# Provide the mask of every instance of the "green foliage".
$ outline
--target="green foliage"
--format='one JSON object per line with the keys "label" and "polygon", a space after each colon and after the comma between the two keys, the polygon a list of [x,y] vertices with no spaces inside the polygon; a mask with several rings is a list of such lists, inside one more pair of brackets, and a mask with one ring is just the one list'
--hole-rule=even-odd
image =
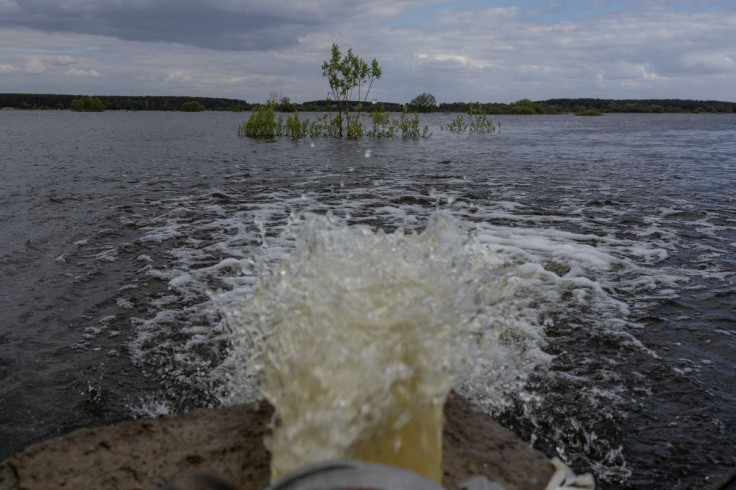
{"label": "green foliage", "polygon": [[457,115],[451,122],[446,125],[441,127],[442,130],[459,133],[467,130],[468,126],[463,115]]}
{"label": "green foliage", "polygon": [[181,111],[188,112],[200,112],[205,110],[205,106],[198,101],[186,101],[181,106]]}
{"label": "green foliage", "polygon": [[238,129],[238,135],[257,139],[272,138],[282,133],[282,129],[277,127],[274,111],[274,105],[273,101],[269,101],[265,104],[254,109],[247,122],[240,125]]}
{"label": "green foliage", "polygon": [[480,111],[486,114],[504,114],[527,115],[554,113],[558,113],[563,112],[559,107],[533,102],[528,99],[524,99],[510,104],[496,103],[488,103],[482,104],[478,102],[472,103],[461,103],[441,104],[439,109],[444,112],[466,112],[470,115],[473,115]]}
{"label": "green foliage", "polygon": [[396,133],[396,125],[392,123],[389,113],[385,110],[383,106],[380,106],[378,110],[372,111],[369,115],[372,125],[372,129],[366,132],[367,136],[371,138],[394,137]]}
{"label": "green foliage", "polygon": [[496,130],[491,120],[487,118],[485,108],[479,103],[470,103],[467,110],[468,114],[468,123],[463,115],[456,116],[450,123],[440,129],[458,133],[464,132],[469,130],[470,133],[486,133],[495,132]]}
{"label": "green foliage", "polygon": [[402,138],[412,138],[427,137],[430,135],[428,126],[425,126],[422,132],[420,134],[419,125],[419,119],[417,114],[415,113],[413,118],[408,117],[405,109],[400,115],[399,126],[401,132]]}
{"label": "green foliage", "polygon": [[415,112],[413,117],[409,117],[405,108],[400,115],[399,119],[391,119],[389,113],[381,108],[381,109],[371,112],[369,116],[372,123],[372,128],[365,134],[371,138],[394,137],[400,133],[402,138],[425,138],[431,136],[428,126],[425,125],[422,131],[420,131],[420,122],[417,114]]}
{"label": "green foliage", "polygon": [[[333,43],[331,49],[331,56],[329,60],[322,63],[323,76],[328,78],[331,98],[338,103],[338,111],[336,126],[339,138],[343,136],[343,123],[349,138],[356,136],[357,127],[355,122],[348,117],[350,109],[349,101],[351,101],[356,89],[359,102],[364,103],[367,98],[374,81],[382,76],[382,71],[377,61],[373,59],[370,66],[363,60],[352,53],[352,49],[348,49],[347,54],[343,57],[338,45]],[[367,85],[364,95],[361,89]]]}
{"label": "green foliage", "polygon": [[433,112],[437,109],[437,105],[436,98],[432,94],[428,93],[423,93],[416,97],[408,104],[410,109],[415,112]]}
{"label": "green foliage", "polygon": [[281,96],[276,106],[276,110],[283,112],[292,112],[292,113],[297,111],[296,105],[291,102],[289,97],[285,96]]}
{"label": "green foliage", "polygon": [[478,102],[474,103],[470,103],[468,104],[467,113],[469,115],[481,114],[485,114],[485,111],[482,105]]}
{"label": "green foliage", "polygon": [[[532,102],[531,110],[522,108],[528,103],[482,103],[487,114],[510,114],[517,113],[540,114],[570,114],[575,106],[582,106],[582,110],[593,109],[606,113],[736,113],[736,102],[728,102],[708,100],[660,99],[626,99],[622,100],[582,98],[554,99]],[[97,96],[103,103],[107,111],[111,110],[180,111],[183,103],[192,100],[197,100],[204,105],[207,111],[244,111],[252,108],[245,100],[207,97],[159,96]],[[80,95],[50,94],[22,94],[0,93],[0,107],[4,108],[58,110],[69,109],[73,100],[80,98]],[[299,104],[289,103],[301,112],[312,111],[325,111],[329,108],[327,101],[323,99]],[[450,113],[465,113],[468,109],[467,102],[439,103],[438,111]],[[402,112],[402,104],[384,102],[382,105],[391,112]],[[352,109],[356,106],[357,101],[349,101]]]}
{"label": "green foliage", "polygon": [[496,130],[491,120],[487,118],[486,114],[478,114],[471,118],[470,129],[470,133],[486,133],[493,132]]}
{"label": "green foliage", "polygon": [[105,111],[105,106],[103,102],[97,97],[84,97],[72,100],[71,105],[71,110],[77,112],[101,112]]}
{"label": "green foliage", "polygon": [[[340,124],[340,120],[327,114],[322,114],[314,118],[301,119],[298,112],[285,117],[275,114],[276,103],[270,99],[265,105],[256,107],[247,121],[238,127],[238,135],[253,138],[267,139],[282,136],[287,136],[294,140],[306,138],[331,137],[340,137],[340,129],[344,131],[343,136],[349,139],[360,139],[366,136],[371,138],[394,137],[400,134],[402,138],[425,138],[431,136],[427,125],[420,131],[420,123],[417,113],[410,117],[404,109],[399,118],[391,118],[389,113],[383,110],[372,111],[368,116],[354,113],[347,114],[344,126]],[[364,123],[368,118],[372,123],[372,129],[367,129]]]}
{"label": "green foliage", "polygon": [[600,116],[603,114],[599,111],[594,109],[585,109],[587,110],[583,110],[573,113],[577,116]]}
{"label": "green foliage", "polygon": [[510,105],[510,114],[544,114],[545,112],[544,108],[540,105],[534,103],[528,99],[522,99]]}
{"label": "green foliage", "polygon": [[[99,98],[103,103],[106,110],[159,111],[181,111],[184,103],[191,102],[197,102],[203,106],[205,110],[212,111],[227,111],[234,110],[239,111],[246,110],[250,107],[243,100],[233,99],[199,97],[195,99],[190,97],[176,96],[100,96]],[[61,96],[52,96],[60,98],[58,103],[63,103],[64,100],[69,100],[64,107],[69,107],[71,100],[76,97],[60,95]]]}
{"label": "green foliage", "polygon": [[310,120],[300,120],[298,112],[294,112],[292,116],[287,116],[284,130],[284,134],[294,140],[302,139],[310,133]]}
{"label": "green foliage", "polygon": [[470,133],[487,133],[496,131],[492,121],[487,118],[485,108],[478,103],[469,105],[470,123]]}
{"label": "green foliage", "polygon": [[322,115],[312,120],[309,120],[308,129],[308,133],[309,137],[313,138],[322,137],[326,137],[330,135],[331,122],[327,114],[322,114]]}
{"label": "green foliage", "polygon": [[364,130],[360,114],[346,114],[346,135],[348,139],[358,139],[363,138]]}

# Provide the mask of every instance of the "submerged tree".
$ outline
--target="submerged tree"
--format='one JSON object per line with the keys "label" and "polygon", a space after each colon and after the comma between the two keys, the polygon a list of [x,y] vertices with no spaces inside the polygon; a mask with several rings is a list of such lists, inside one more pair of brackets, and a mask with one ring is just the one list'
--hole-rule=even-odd
{"label": "submerged tree", "polygon": [[328,78],[331,98],[338,103],[338,115],[335,122],[338,137],[343,137],[343,130],[347,133],[347,138],[359,138],[363,132],[357,130],[363,127],[359,120],[360,116],[350,116],[350,102],[357,88],[358,106],[358,112],[362,108],[362,104],[366,101],[373,82],[381,77],[382,71],[375,58],[369,65],[362,59],[353,54],[352,49],[348,49],[347,54],[343,57],[338,44],[332,43],[330,59],[322,64],[323,76]]}

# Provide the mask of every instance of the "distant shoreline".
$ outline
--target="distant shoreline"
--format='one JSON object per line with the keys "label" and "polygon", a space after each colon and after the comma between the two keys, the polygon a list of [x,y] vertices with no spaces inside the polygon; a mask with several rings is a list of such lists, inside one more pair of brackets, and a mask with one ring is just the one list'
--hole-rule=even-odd
{"label": "distant shoreline", "polygon": [[[539,101],[525,99],[512,103],[480,103],[487,114],[515,114],[519,115],[580,113],[586,111],[597,111],[603,113],[736,113],[736,102],[705,100],[675,99],[605,99],[583,98],[558,98]],[[106,110],[159,111],[181,111],[184,103],[199,102],[205,111],[225,111],[242,112],[262,104],[250,103],[242,99],[178,96],[94,96],[102,101]],[[0,95],[0,109],[5,110],[17,109],[24,110],[59,110],[70,109],[73,100],[86,97],[82,95],[56,94],[26,94],[4,93]],[[282,112],[322,112],[330,109],[327,100],[317,100],[300,103],[288,103],[288,107],[277,104],[276,108]],[[391,102],[366,103],[362,111],[369,112],[374,108],[380,108],[392,112],[400,112],[406,107],[411,113],[412,107],[407,104]],[[437,108],[430,112],[468,112],[469,102],[439,103]],[[356,107],[359,102],[351,102]]]}

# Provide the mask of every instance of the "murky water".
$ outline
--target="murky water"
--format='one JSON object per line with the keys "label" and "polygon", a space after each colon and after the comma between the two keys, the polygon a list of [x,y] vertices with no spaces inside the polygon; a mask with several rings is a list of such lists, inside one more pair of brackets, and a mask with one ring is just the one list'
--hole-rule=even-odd
{"label": "murky water", "polygon": [[[362,224],[386,234],[422,232],[438,209],[463,225],[458,241],[471,240],[477,252],[498,259],[514,272],[500,289],[515,301],[503,316],[520,315],[539,328],[538,355],[522,360],[529,376],[526,388],[506,395],[482,369],[459,380],[457,388],[550,455],[557,454],[580,470],[592,469],[605,487],[690,488],[711,480],[736,464],[736,380],[734,366],[736,343],[736,117],[729,115],[639,115],[503,117],[501,133],[483,136],[452,135],[438,130],[451,116],[435,115],[426,118],[435,135],[421,141],[249,141],[234,134],[244,114],[8,112],[0,113],[0,234],[0,456],[6,456],[28,444],[78,427],[247,399],[253,391],[233,382],[227,363],[234,356],[230,332],[209,293],[215,291],[219,303],[235,304],[255,298],[258,284],[295,252],[305,213],[331,214],[346,231]],[[479,360],[503,359],[502,353],[477,353]],[[520,362],[516,355],[497,366]]]}

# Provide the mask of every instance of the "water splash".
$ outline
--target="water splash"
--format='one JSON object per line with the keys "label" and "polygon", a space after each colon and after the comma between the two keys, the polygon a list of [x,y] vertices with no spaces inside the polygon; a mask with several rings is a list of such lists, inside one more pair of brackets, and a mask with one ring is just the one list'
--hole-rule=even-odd
{"label": "water splash", "polygon": [[[331,217],[311,216],[297,225],[297,245],[294,259],[286,261],[264,279],[256,295],[240,304],[223,307],[223,313],[234,335],[230,356],[220,368],[228,372],[226,403],[254,399],[260,392],[276,407],[277,423],[268,445],[273,454],[272,475],[273,479],[303,465],[326,459],[356,455],[406,466],[435,479],[441,479],[441,439],[430,436],[421,439],[419,427],[433,425],[441,430],[441,412],[445,397],[454,385],[476,393],[487,405],[507,403],[508,395],[519,391],[532,368],[547,359],[538,348],[543,343],[535,314],[515,299],[516,266],[478,244],[469,225],[439,211],[431,217],[424,231],[418,234],[386,233],[361,226],[348,226]],[[408,462],[401,454],[424,454]],[[375,450],[375,440],[380,440],[384,450]]]}

